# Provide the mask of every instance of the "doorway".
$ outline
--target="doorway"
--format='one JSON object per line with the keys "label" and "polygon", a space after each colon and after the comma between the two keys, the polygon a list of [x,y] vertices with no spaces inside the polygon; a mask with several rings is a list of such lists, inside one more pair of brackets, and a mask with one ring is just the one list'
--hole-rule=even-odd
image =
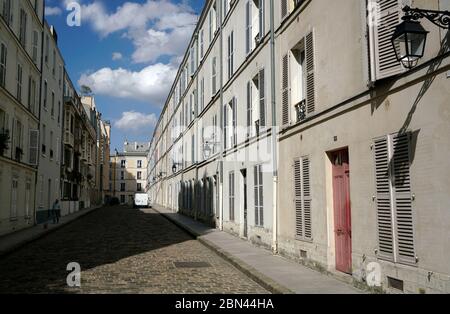
{"label": "doorway", "polygon": [[352,250],[351,227],[351,213],[350,190],[350,173],[348,148],[331,153],[333,184],[334,221],[336,268],[339,271],[350,274],[352,273]]}
{"label": "doorway", "polygon": [[244,238],[248,238],[248,207],[247,188],[247,170],[242,168],[241,173],[241,177],[243,184],[243,217],[243,234]]}

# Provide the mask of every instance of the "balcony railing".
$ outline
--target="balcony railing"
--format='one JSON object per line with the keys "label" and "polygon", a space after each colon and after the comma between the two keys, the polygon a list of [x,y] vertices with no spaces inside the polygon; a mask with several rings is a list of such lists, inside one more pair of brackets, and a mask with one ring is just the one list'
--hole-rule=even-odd
{"label": "balcony railing", "polygon": [[296,117],[296,122],[300,122],[306,119],[307,115],[306,100],[304,99],[298,103],[293,107],[295,107]]}

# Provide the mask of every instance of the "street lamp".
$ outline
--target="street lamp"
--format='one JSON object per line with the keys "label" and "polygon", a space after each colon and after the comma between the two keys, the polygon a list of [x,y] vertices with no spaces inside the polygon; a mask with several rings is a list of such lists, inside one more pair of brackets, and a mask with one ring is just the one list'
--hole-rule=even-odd
{"label": "street lamp", "polygon": [[423,57],[428,33],[419,22],[420,19],[425,18],[441,28],[449,28],[450,22],[450,12],[448,11],[422,10],[424,9],[411,8],[406,5],[403,9],[406,15],[402,18],[403,22],[396,27],[391,40],[396,54],[397,60],[402,63],[404,67],[410,69],[414,67],[418,64],[419,59]]}

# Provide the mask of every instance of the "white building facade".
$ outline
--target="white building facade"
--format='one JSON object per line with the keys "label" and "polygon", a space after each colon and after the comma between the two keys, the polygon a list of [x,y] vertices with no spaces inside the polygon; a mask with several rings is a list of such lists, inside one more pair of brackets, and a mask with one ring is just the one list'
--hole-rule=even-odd
{"label": "white building facade", "polygon": [[448,161],[450,150],[448,113],[450,57],[447,30],[441,29],[424,19],[420,22],[429,32],[424,56],[415,68],[408,70],[397,61],[391,41],[393,30],[401,21],[403,5],[435,10],[449,10],[449,2],[444,0],[372,0],[238,1],[206,1],[206,3],[154,133],[148,157],[148,192],[154,204],[164,206],[207,223],[304,264],[344,280],[393,292],[425,293],[450,291],[450,257],[447,243],[450,236],[449,194],[450,165]]}
{"label": "white building facade", "polygon": [[37,171],[39,148],[39,90],[41,71],[41,53],[44,11],[44,5],[42,0],[34,1],[22,0],[18,1],[2,0],[0,4],[0,130],[1,137],[0,148],[0,235],[13,232],[33,225],[35,221],[35,202]]}

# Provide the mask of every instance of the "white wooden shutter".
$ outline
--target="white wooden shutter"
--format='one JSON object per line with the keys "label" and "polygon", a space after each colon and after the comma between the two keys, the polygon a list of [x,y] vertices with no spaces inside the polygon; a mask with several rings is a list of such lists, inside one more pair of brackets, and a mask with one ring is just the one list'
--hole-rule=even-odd
{"label": "white wooden shutter", "polygon": [[223,111],[223,124],[224,142],[224,148],[227,149],[227,129],[228,125],[227,112],[228,111],[227,104],[224,104]]}
{"label": "white wooden shutter", "polygon": [[416,264],[416,260],[414,240],[414,229],[412,209],[412,198],[410,168],[410,133],[405,133],[386,136],[375,140],[374,146],[375,150],[375,171],[377,199],[377,212],[379,247],[379,257],[392,261],[407,264]]}
{"label": "white wooden shutter", "polygon": [[260,126],[265,128],[266,124],[266,119],[265,100],[265,73],[264,69],[261,69],[259,73],[259,86],[260,106]]}
{"label": "white wooden shutter", "polygon": [[250,137],[252,134],[252,82],[250,81],[248,82],[247,83],[247,137]]}
{"label": "white wooden shutter", "polygon": [[315,112],[315,77],[314,44],[314,40],[313,31],[307,34],[305,40],[306,62],[306,72],[307,70],[306,77],[306,98],[307,114],[311,114]]}
{"label": "white wooden shutter", "polygon": [[237,144],[237,101],[235,97],[233,97],[232,102],[232,106],[233,122],[233,126],[232,142],[233,146],[236,146]]}
{"label": "white wooden shutter", "polygon": [[39,144],[39,131],[37,130],[29,130],[29,164],[35,166],[37,166],[38,162]]}
{"label": "white wooden shutter", "polygon": [[252,35],[252,20],[251,22],[252,13],[251,11],[252,5],[250,1],[254,1],[252,0],[250,0],[246,2],[246,51],[247,55],[251,50],[252,42],[251,33]]}
{"label": "white wooden shutter", "polygon": [[416,260],[414,245],[414,233],[412,209],[412,197],[410,171],[410,133],[396,135],[392,137],[393,154],[391,163],[393,172],[393,178],[394,198],[396,226],[396,237],[397,257],[399,262],[415,264]]}
{"label": "white wooden shutter", "polygon": [[309,157],[304,157],[294,160],[294,185],[296,221],[296,237],[303,240],[312,240],[312,230],[311,207],[312,200],[311,197],[310,172],[310,162]]}
{"label": "white wooden shutter", "polygon": [[405,70],[397,59],[392,44],[391,38],[396,26],[401,23],[402,11],[403,5],[408,4],[408,1],[402,0],[369,0],[369,7],[368,18],[370,42],[371,68],[371,80],[375,81],[395,75],[404,72]]}
{"label": "white wooden shutter", "polygon": [[389,151],[388,138],[385,137],[374,140],[375,175],[376,193],[377,219],[379,251],[378,255],[383,258],[390,260],[394,260],[393,234],[392,225],[392,211],[390,179],[389,178],[390,174],[389,165]]}
{"label": "white wooden shutter", "polygon": [[282,59],[282,125],[285,126],[289,124],[289,113],[290,109],[289,102],[289,54],[286,54]]}

